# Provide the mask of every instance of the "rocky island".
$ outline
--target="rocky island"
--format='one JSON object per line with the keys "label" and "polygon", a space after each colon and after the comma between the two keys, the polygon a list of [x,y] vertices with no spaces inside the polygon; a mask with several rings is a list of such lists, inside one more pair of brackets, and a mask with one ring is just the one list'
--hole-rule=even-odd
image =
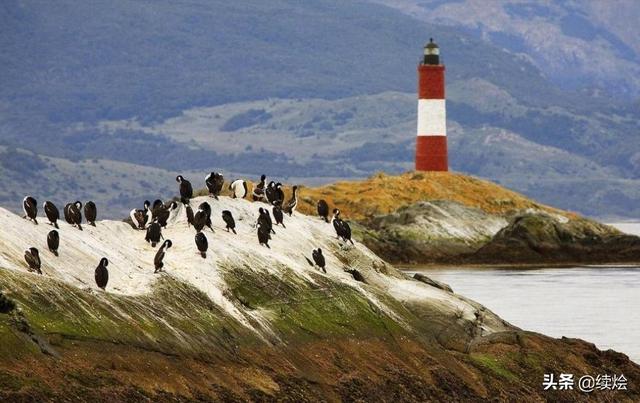
{"label": "rocky island", "polygon": [[325,199],[332,205],[338,205],[345,216],[356,222],[355,236],[378,255],[395,264],[428,265],[432,264],[553,265],[616,263],[640,263],[640,238],[622,233],[614,228],[576,214],[543,205],[493,183],[466,175],[444,172],[411,172],[401,175],[393,176],[380,173],[362,181],[343,182],[303,191],[302,210],[311,214],[315,211],[314,200]]}
{"label": "rocky island", "polygon": [[[212,206],[213,231],[204,229],[211,242],[205,259],[196,250],[184,207],[180,203],[161,233],[175,245],[167,251],[162,273],[154,273],[154,249],[144,239],[144,233],[121,221],[98,221],[95,227],[85,226],[83,232],[61,222],[59,257],[42,247],[50,226],[42,222],[38,226],[0,208],[0,398],[4,401],[84,400],[99,401],[249,401],[355,401],[373,398],[382,401],[448,401],[497,399],[516,401],[637,401],[640,397],[640,368],[620,352],[598,350],[593,344],[577,339],[555,339],[514,327],[483,306],[424,276],[412,279],[376,255],[372,249],[389,259],[405,247],[381,248],[387,242],[384,228],[395,214],[399,222],[412,223],[412,210],[431,218],[432,229],[440,225],[439,240],[428,241],[417,235],[412,260],[436,256],[434,252],[421,252],[419,244],[442,245],[459,234],[449,250],[466,256],[482,241],[487,248],[517,225],[501,214],[508,209],[533,208],[558,220],[582,220],[520,198],[509,201],[495,193],[495,204],[480,201],[472,208],[455,196],[446,202],[417,201],[424,196],[409,192],[400,194],[381,210],[370,209],[365,199],[349,201],[344,191],[344,199],[324,197],[359,225],[354,246],[337,240],[332,225],[315,216],[297,212],[285,219],[286,229],[276,225],[269,249],[258,244],[253,226],[259,209],[267,204],[222,196],[217,201],[204,195],[190,201],[196,205],[206,199]],[[560,370],[578,374],[623,373],[630,383],[627,391],[599,391],[589,395],[576,391],[542,391],[543,374]],[[35,244],[41,248],[42,275],[29,272],[23,258],[24,249]],[[95,266],[103,255],[109,258],[110,279],[105,291],[97,288],[93,280]],[[326,273],[306,262],[314,248],[322,248],[326,261]],[[237,234],[225,231],[220,212],[225,209],[234,212]],[[302,210],[309,210],[317,199],[313,189],[305,188],[301,194]],[[435,183],[430,176],[407,179],[417,183]],[[446,227],[446,214],[468,220],[466,225],[452,219]],[[380,198],[393,187],[372,189]],[[371,181],[393,179],[378,176]]]}

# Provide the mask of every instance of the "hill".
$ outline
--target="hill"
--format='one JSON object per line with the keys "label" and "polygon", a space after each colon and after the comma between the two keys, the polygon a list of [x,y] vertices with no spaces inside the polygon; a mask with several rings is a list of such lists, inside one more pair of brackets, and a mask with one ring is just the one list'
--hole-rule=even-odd
{"label": "hill", "polygon": [[[0,339],[0,397],[4,400],[56,400],[129,401],[147,399],[158,401],[195,400],[281,400],[295,396],[296,400],[336,399],[345,400],[368,396],[401,401],[456,399],[486,399],[496,396],[515,399],[557,397],[559,392],[543,393],[538,386],[546,370],[560,366],[566,371],[597,373],[603,366],[616,373],[624,373],[630,383],[624,398],[637,399],[640,368],[621,353],[598,351],[592,344],[572,339],[554,339],[514,328],[480,305],[422,277],[422,281],[406,277],[358,243],[353,246],[340,245],[333,236],[331,226],[314,217],[298,214],[286,221],[287,229],[277,227],[269,249],[258,246],[252,223],[261,204],[221,197],[217,202],[207,197],[191,200],[196,205],[206,200],[212,204],[215,233],[205,230],[211,245],[205,260],[196,251],[182,206],[173,214],[163,235],[175,244],[166,254],[164,273],[153,274],[153,257],[156,251],[143,240],[144,233],[122,222],[102,221],[81,231],[61,222],[59,258],[46,251],[43,240],[51,227],[42,222],[37,226],[5,210],[0,210]],[[41,251],[43,275],[28,273],[22,258],[23,248],[36,245]],[[109,257],[110,280],[105,292],[94,287],[93,269],[101,256]],[[327,274],[307,264],[304,258],[315,247],[322,247],[327,259]],[[232,210],[238,223],[237,236],[222,230],[219,215],[222,208]],[[614,391],[591,394],[593,400],[610,401]],[[578,391],[566,391],[560,396],[581,399]]]}
{"label": "hill", "polygon": [[317,200],[324,198],[330,205],[339,207],[344,216],[356,220],[360,220],[390,213],[400,208],[420,201],[433,200],[444,200],[457,202],[469,207],[477,208],[491,214],[504,215],[526,209],[536,209],[576,217],[574,215],[540,204],[517,193],[487,181],[461,174],[436,172],[410,172],[400,175],[388,175],[379,173],[363,181],[345,181],[321,187],[303,190],[300,210],[308,214],[315,214]]}

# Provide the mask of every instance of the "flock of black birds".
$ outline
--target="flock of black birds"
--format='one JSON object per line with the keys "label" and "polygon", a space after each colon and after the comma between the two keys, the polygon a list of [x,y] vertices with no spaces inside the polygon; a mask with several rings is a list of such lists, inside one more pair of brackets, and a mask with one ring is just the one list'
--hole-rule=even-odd
{"label": "flock of black birds", "polygon": [[[172,211],[178,209],[178,204],[175,200],[165,204],[162,200],[155,200],[153,204],[146,200],[142,209],[133,209],[130,213],[131,225],[134,229],[146,230],[145,239],[154,248],[164,239],[154,258],[155,273],[161,272],[164,266],[163,260],[168,249],[172,247],[172,241],[162,236],[162,229],[166,227]],[[194,240],[199,254],[205,259],[208,248],[208,240],[203,231],[207,226],[214,233],[211,217],[212,213],[211,205],[207,202],[199,203],[195,214],[190,203],[193,196],[193,186],[181,174],[175,178],[179,185],[179,200],[185,207],[188,225],[193,226],[196,231]],[[282,184],[272,181],[266,184],[266,176],[262,175],[259,182],[253,189],[251,197],[254,201],[262,201],[271,206],[276,226],[280,225],[286,229],[284,222],[284,214],[292,216],[298,205],[298,186],[293,186],[291,198],[284,203],[285,196]],[[89,201],[84,205],[79,200],[65,205],[63,212],[65,221],[82,232],[83,211],[87,224],[96,227],[97,211],[96,203]],[[332,220],[329,222],[329,206],[325,200],[319,200],[317,204],[317,213],[327,223],[331,222],[339,239],[352,243],[350,225],[341,219],[339,210],[334,208]],[[45,201],[43,208],[49,223],[55,228],[47,234],[47,248],[55,256],[59,256],[60,237],[57,222],[60,218],[59,209],[50,201]],[[270,248],[269,242],[272,234],[276,234],[271,216],[267,208],[260,207],[258,217],[254,225],[260,245]],[[223,174],[212,172],[205,177],[205,184],[210,196],[217,201],[224,185]],[[102,257],[95,271],[95,280],[98,287],[104,290],[109,280],[108,258]],[[25,251],[24,257],[30,271],[42,274],[40,255],[37,248],[31,247]],[[38,211],[36,198],[27,195],[23,201],[24,218],[38,224],[37,217]],[[246,181],[239,179],[230,183],[229,188],[232,198],[244,198],[249,194]],[[321,248],[312,250],[312,260],[305,256],[306,261],[313,267],[317,266],[326,273],[326,263]],[[230,210],[222,210],[222,217],[226,231],[236,234],[234,217]]]}

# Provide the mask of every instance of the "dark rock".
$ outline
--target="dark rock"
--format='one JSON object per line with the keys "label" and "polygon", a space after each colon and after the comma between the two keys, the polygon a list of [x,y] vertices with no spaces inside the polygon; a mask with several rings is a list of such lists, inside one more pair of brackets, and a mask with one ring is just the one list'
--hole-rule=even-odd
{"label": "dark rock", "polygon": [[640,261],[640,237],[623,234],[608,226],[583,218],[575,218],[564,221],[550,215],[538,212],[521,214],[513,218],[508,226],[499,231],[492,240],[474,253],[466,257],[467,262],[478,263],[527,263],[531,264],[542,263],[597,263],[636,262]]}

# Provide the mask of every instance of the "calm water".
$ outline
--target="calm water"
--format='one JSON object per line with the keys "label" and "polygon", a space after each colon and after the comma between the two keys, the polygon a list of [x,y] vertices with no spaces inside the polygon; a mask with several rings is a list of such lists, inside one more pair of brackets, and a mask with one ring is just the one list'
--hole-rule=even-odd
{"label": "calm water", "polygon": [[[577,337],[594,343],[601,349],[612,349],[625,353],[635,362],[640,363],[640,267],[581,267],[565,269],[516,270],[496,269],[448,269],[438,270],[430,269],[423,272],[435,279],[449,284],[455,292],[478,301],[512,324],[524,329],[535,331],[554,337]],[[626,232],[640,235],[640,224],[611,224]]]}

